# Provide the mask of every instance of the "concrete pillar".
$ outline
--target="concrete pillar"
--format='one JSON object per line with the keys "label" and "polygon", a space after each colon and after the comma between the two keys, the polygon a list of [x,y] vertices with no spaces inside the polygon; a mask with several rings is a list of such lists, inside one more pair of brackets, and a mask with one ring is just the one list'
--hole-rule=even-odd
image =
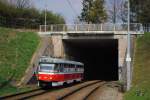
{"label": "concrete pillar", "polygon": [[63,36],[58,34],[59,35],[53,35],[51,36],[53,48],[53,57],[59,58],[63,58],[64,56],[64,48],[63,44],[62,39]]}
{"label": "concrete pillar", "polygon": [[122,71],[126,71],[125,70],[124,66],[125,67],[124,63],[125,65],[124,61],[125,63],[126,54],[127,44],[127,40],[126,36],[122,35],[117,35],[119,36],[115,36],[115,38],[118,38],[118,43],[119,41],[118,46],[118,56],[119,60],[118,58],[119,62],[118,60],[119,65],[118,68],[119,80],[123,81],[124,80],[125,80],[124,74],[126,73]]}

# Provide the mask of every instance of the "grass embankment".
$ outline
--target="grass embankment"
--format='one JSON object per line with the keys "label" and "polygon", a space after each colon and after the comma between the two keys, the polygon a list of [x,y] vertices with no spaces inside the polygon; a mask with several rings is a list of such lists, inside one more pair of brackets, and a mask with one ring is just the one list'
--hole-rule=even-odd
{"label": "grass embankment", "polygon": [[21,79],[25,72],[25,71],[30,63],[31,58],[37,47],[39,43],[39,38],[37,34],[33,32],[20,32],[13,29],[4,28],[0,28],[0,95],[5,94],[10,92],[13,93],[21,90],[23,89],[19,89],[11,84],[13,83],[13,84],[17,82]]}
{"label": "grass embankment", "polygon": [[133,86],[131,90],[125,94],[124,99],[125,100],[150,100],[150,33],[145,33],[144,36],[138,38],[136,42],[135,56],[134,63],[134,70],[133,79],[133,83],[132,87]]}

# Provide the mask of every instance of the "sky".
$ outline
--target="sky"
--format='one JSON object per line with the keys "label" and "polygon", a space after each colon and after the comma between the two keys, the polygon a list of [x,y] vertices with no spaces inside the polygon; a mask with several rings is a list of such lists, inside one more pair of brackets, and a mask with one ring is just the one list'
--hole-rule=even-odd
{"label": "sky", "polygon": [[[82,7],[82,4],[83,0],[31,0],[33,5],[40,10],[44,10],[45,9],[45,5],[46,6],[48,10],[53,12],[56,13],[61,14],[65,19],[67,24],[73,24],[74,22],[81,13],[83,5]],[[106,10],[111,9],[113,8],[111,8],[112,4],[113,1],[111,0],[105,0],[106,5],[104,6],[108,9]],[[122,0],[116,0],[118,2]],[[71,6],[72,4],[72,8]]]}
{"label": "sky", "polygon": [[[55,12],[53,13],[58,13],[62,15],[65,19],[68,25],[69,24],[73,24],[74,21],[76,17],[80,15],[82,8],[82,0],[32,0],[32,4],[37,8],[40,10],[44,10],[45,9],[45,5],[46,5],[48,10]],[[70,2],[73,8],[73,10],[69,4],[69,2]]]}

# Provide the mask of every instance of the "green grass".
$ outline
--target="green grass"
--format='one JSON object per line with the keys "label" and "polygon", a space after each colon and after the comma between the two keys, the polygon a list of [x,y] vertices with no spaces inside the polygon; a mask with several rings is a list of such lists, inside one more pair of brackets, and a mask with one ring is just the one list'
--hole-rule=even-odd
{"label": "green grass", "polygon": [[132,88],[129,92],[125,93],[124,100],[150,100],[150,33],[145,33],[144,36],[138,38],[136,42],[135,57],[134,62],[134,66],[133,81]]}
{"label": "green grass", "polygon": [[35,51],[39,43],[39,39],[40,40],[37,34],[33,32],[20,32],[13,29],[3,28],[0,27],[0,95],[8,92],[14,92],[18,91],[18,88],[14,86],[11,85],[11,83],[15,83],[19,81],[21,81],[20,80],[24,74],[29,64],[33,54]]}

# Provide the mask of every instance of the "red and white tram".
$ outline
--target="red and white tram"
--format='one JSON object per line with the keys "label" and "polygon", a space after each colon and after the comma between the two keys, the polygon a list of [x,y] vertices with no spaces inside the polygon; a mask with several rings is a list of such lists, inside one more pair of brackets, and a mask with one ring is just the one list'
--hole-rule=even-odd
{"label": "red and white tram", "polygon": [[56,86],[58,86],[71,83],[75,82],[79,82],[79,81],[83,80],[84,66],[84,64],[80,62],[72,61],[71,61],[60,59],[48,57],[41,57],[39,63],[37,74],[38,84],[41,87],[43,87],[47,85]]}

